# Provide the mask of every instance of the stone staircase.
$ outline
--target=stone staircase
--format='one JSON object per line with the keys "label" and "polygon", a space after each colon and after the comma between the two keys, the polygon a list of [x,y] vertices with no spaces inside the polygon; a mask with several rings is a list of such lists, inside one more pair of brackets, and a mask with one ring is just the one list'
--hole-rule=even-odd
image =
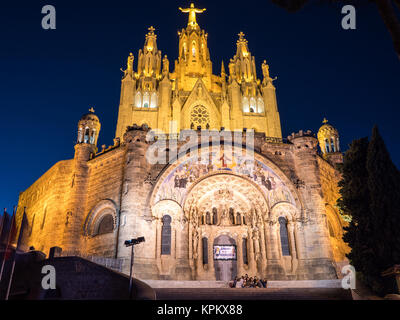
{"label": "stone staircase", "polygon": [[141,280],[156,290],[156,299],[159,300],[352,300],[352,294],[350,290],[345,290],[341,288],[341,280],[312,280],[290,281],[268,281],[267,288],[229,288],[228,282],[218,281],[182,281],[160,280]]}
{"label": "stone staircase", "polygon": [[156,300],[352,300],[352,295],[350,290],[346,290],[339,288],[254,288],[156,288]]}

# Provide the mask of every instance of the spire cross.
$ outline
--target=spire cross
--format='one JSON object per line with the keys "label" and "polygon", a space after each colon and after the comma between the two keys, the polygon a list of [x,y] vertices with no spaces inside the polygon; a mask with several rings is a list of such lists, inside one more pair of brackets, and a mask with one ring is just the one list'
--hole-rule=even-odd
{"label": "spire cross", "polygon": [[150,34],[154,34],[155,28],[152,26],[151,25],[148,29]]}
{"label": "spire cross", "polygon": [[242,31],[237,35],[239,36],[239,40],[243,40],[245,35]]}
{"label": "spire cross", "polygon": [[92,106],[89,110],[89,112],[95,113],[95,111],[93,107]]}
{"label": "spire cross", "polygon": [[325,124],[328,123],[328,120],[324,117],[323,121],[321,121]]}
{"label": "spire cross", "polygon": [[197,25],[196,18],[196,14],[201,13],[202,13],[207,10],[205,9],[199,9],[195,8],[193,3],[191,3],[190,6],[190,8],[184,8],[179,7],[179,10],[184,13],[189,13],[188,27],[189,25],[193,27]]}

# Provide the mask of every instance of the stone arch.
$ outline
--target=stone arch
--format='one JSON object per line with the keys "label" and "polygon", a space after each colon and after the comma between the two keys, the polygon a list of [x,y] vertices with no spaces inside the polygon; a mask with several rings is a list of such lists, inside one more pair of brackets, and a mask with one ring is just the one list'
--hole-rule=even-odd
{"label": "stone arch", "polygon": [[332,249],[333,256],[335,261],[342,261],[346,260],[346,254],[349,250],[348,246],[345,243],[342,238],[343,234],[343,224],[339,215],[335,209],[330,205],[326,203],[326,226],[330,242]]}
{"label": "stone arch", "polygon": [[[190,211],[195,203],[198,206],[203,203],[214,197],[213,193],[217,190],[227,193],[220,196],[231,197],[241,204],[240,208],[240,212],[249,212],[254,208],[256,208],[262,212],[268,212],[268,202],[259,186],[249,179],[245,177],[225,172],[218,172],[209,174],[199,179],[191,186],[189,188],[183,201],[183,207],[185,211]],[[207,211],[212,211],[213,203],[211,203],[211,208]],[[234,185],[234,190],[230,187]],[[227,212],[229,218],[229,212]]]}
{"label": "stone arch", "polygon": [[114,232],[118,224],[117,209],[115,202],[109,199],[105,199],[98,202],[92,209],[88,215],[85,222],[84,227],[84,235],[91,237],[98,235],[98,229],[102,221],[106,216],[110,215],[112,218],[113,228],[112,228]]}
{"label": "stone arch", "polygon": [[[175,162],[169,165],[160,173],[154,186],[151,194],[148,199],[149,206],[152,206],[159,201],[166,199],[170,199],[180,203],[183,207],[182,199],[178,199],[179,196],[169,194],[165,194],[164,186],[167,181],[182,164],[189,162],[192,156],[189,154],[180,154]],[[266,157],[254,151],[254,160],[263,165],[274,175],[281,180],[287,189],[287,195],[292,199],[288,199],[297,209],[299,216],[300,216],[304,208],[302,199],[298,191],[291,181],[281,169],[272,161]],[[199,145],[196,152],[201,153],[204,146]],[[243,146],[235,146],[235,148],[244,150]],[[215,172],[220,172],[222,171],[216,170]]]}
{"label": "stone arch", "polygon": [[327,224],[328,222],[331,226],[333,230],[334,236],[336,238],[341,238],[341,237],[343,233],[343,227],[338,214],[334,208],[331,205],[327,204],[326,207],[326,216]]}
{"label": "stone arch", "polygon": [[279,202],[281,203],[276,203],[271,209],[269,213],[269,220],[273,222],[277,222],[279,218],[279,217],[283,217],[287,219],[288,222],[293,222],[298,218],[299,218],[300,213],[298,209],[294,205],[284,202]]}
{"label": "stone arch", "polygon": [[209,113],[210,122],[209,125],[209,129],[214,129],[219,130],[221,126],[221,115],[218,109],[212,99],[209,93],[202,80],[200,78],[194,86],[192,91],[182,108],[180,128],[185,129],[191,129],[191,121],[190,123],[191,114],[194,108],[199,105],[203,106]]}
{"label": "stone arch", "polygon": [[158,219],[162,219],[163,215],[167,215],[171,216],[173,222],[176,221],[182,220],[183,216],[184,218],[184,213],[182,208],[179,203],[173,200],[163,200],[155,204],[151,209],[152,215]]}
{"label": "stone arch", "polygon": [[[294,273],[297,267],[297,263],[298,251],[300,244],[297,239],[294,231],[296,222],[299,217],[299,211],[296,207],[291,204],[280,202],[282,203],[278,203],[272,207],[269,216],[269,221],[276,227],[270,230],[275,233],[275,237],[271,238],[275,240],[274,247],[278,249],[277,254],[280,259],[280,263],[283,268],[286,274],[290,273]],[[286,238],[287,243],[286,244],[288,252],[285,252],[283,247],[281,230],[282,226],[281,223],[282,219],[286,219]]]}

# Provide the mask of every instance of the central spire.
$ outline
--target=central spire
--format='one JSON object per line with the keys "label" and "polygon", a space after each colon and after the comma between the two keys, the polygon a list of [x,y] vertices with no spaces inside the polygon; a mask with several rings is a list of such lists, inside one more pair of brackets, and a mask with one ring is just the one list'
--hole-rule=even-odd
{"label": "central spire", "polygon": [[207,9],[199,9],[195,8],[193,3],[191,3],[190,6],[190,8],[186,8],[184,9],[180,7],[179,8],[180,11],[184,13],[189,13],[188,23],[188,27],[196,28],[198,25],[196,19],[196,14],[198,13],[202,13]]}

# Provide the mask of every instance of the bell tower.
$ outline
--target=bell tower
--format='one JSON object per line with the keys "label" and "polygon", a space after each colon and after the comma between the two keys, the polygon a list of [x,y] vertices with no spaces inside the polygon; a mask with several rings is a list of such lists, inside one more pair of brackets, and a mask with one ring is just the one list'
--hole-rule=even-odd
{"label": "bell tower", "polygon": [[331,125],[325,117],[323,123],[319,130],[317,135],[320,148],[322,152],[323,157],[327,160],[332,163],[343,163],[343,155],[340,151],[339,139],[339,135],[338,130]]}

